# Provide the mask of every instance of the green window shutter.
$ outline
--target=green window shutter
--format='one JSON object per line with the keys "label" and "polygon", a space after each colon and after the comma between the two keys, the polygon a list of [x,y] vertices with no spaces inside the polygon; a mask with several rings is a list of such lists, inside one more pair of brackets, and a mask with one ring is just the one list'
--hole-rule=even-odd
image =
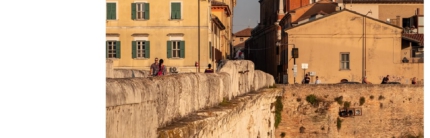
{"label": "green window shutter", "polygon": [[131,19],[134,20],[136,19],[136,3],[131,3],[131,17],[132,15]]}
{"label": "green window shutter", "polygon": [[180,56],[181,58],[185,58],[185,41],[181,41],[179,42],[180,44]]}
{"label": "green window shutter", "polygon": [[110,19],[116,19],[116,3],[110,3],[111,5],[110,11],[111,11],[110,15]]}
{"label": "green window shutter", "polygon": [[132,41],[132,58],[134,58],[132,59],[137,58],[137,42],[136,41]]}
{"label": "green window shutter", "polygon": [[171,50],[171,41],[167,41],[167,58],[171,58],[172,57],[171,52],[172,48]]}
{"label": "green window shutter", "polygon": [[144,5],[145,11],[145,19],[150,19],[150,8],[149,3],[145,3]]}
{"label": "green window shutter", "polygon": [[121,48],[120,41],[116,41],[116,58],[121,58],[121,54],[120,56],[121,52],[120,50],[121,50],[120,46]]}
{"label": "green window shutter", "polygon": [[211,42],[209,42],[209,47],[208,45],[209,51],[209,58],[212,59],[212,53]]}
{"label": "green window shutter", "polygon": [[176,11],[175,8],[175,4],[173,3],[171,3],[171,19],[176,19],[174,18],[175,16]]}
{"label": "green window shutter", "polygon": [[111,8],[110,3],[106,3],[106,19],[110,19],[110,12],[111,14],[110,8],[110,6]]}
{"label": "green window shutter", "polygon": [[172,16],[171,19],[181,19],[180,12],[180,3],[171,3],[171,12]]}
{"label": "green window shutter", "polygon": [[177,13],[177,19],[181,19],[181,7],[180,3],[177,3],[177,10],[176,15]]}
{"label": "green window shutter", "polygon": [[108,58],[108,50],[109,52],[108,47],[108,41],[106,41],[106,48],[105,46],[106,50],[106,54],[105,52],[106,55],[106,58]]}
{"label": "green window shutter", "polygon": [[150,41],[145,41],[145,58],[150,58]]}

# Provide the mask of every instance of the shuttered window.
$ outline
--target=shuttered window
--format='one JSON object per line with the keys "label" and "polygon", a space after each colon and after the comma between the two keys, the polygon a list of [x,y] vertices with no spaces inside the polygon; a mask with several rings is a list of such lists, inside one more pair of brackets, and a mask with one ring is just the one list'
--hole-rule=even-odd
{"label": "shuttered window", "polygon": [[107,19],[110,20],[116,20],[116,3],[107,3]]}

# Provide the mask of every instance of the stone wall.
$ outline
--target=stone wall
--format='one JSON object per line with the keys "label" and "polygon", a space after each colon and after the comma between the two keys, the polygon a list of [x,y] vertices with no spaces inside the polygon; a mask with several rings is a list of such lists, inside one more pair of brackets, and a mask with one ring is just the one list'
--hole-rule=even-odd
{"label": "stone wall", "polygon": [[[423,120],[424,114],[423,91],[423,85],[398,85],[394,84],[380,85],[346,84],[328,85],[289,85],[285,87],[286,91],[283,98],[283,105],[282,120],[279,126],[276,130],[276,137],[280,137],[282,132],[286,133],[286,138],[320,138],[343,137],[397,137],[404,136],[408,134],[416,136],[423,132],[424,123]],[[347,118],[339,117],[342,120],[340,130],[337,129],[337,119],[339,116],[339,108],[344,106],[338,104],[334,99],[339,96],[343,96],[343,101],[348,101],[351,103],[350,107],[355,108],[362,108],[362,116],[346,117]],[[313,106],[306,101],[306,96],[313,94],[318,98],[321,99],[318,106]],[[365,98],[364,104],[360,106],[360,96]],[[304,128],[301,134],[300,127]],[[373,99],[369,98],[373,95]]]}
{"label": "stone wall", "polygon": [[207,109],[197,112],[166,127],[159,129],[158,133],[160,138],[233,138],[237,137],[250,138],[270,138],[275,137],[274,134],[275,127],[274,126],[274,106],[270,106],[275,102],[277,96],[282,95],[282,89],[265,89],[260,91],[246,94],[246,95],[238,97],[232,100],[219,105],[219,106]]}
{"label": "stone wall", "polygon": [[[272,76],[266,73],[259,71],[253,71],[254,64],[249,61],[241,60],[243,61],[227,61],[218,73],[212,73],[208,74],[200,73],[181,73],[158,77],[142,78],[137,77],[133,78],[107,78],[106,93],[106,128],[107,138],[140,138],[144,137],[149,138],[157,137],[157,129],[164,127],[199,110],[215,106],[224,101],[224,99],[229,100],[237,96],[242,95],[250,91],[274,85],[274,80]],[[258,79],[254,80],[255,76],[260,76],[264,79]]]}

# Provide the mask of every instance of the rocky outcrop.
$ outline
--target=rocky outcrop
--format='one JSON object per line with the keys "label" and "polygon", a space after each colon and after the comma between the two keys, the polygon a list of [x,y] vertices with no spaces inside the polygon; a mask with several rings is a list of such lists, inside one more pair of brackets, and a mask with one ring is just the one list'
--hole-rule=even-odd
{"label": "rocky outcrop", "polygon": [[[213,107],[226,100],[229,100],[237,96],[242,95],[250,91],[273,85],[274,81],[272,76],[266,73],[259,71],[253,71],[254,64],[249,61],[243,60],[241,61],[227,61],[218,73],[212,73],[208,74],[200,73],[183,73],[157,77],[142,78],[138,77],[132,78],[107,78],[106,93],[106,108],[107,138],[139,138],[143,137],[150,138],[157,137],[157,129],[168,125],[195,112],[206,108]],[[265,79],[258,79],[258,83],[256,83],[255,75],[261,76]]]}

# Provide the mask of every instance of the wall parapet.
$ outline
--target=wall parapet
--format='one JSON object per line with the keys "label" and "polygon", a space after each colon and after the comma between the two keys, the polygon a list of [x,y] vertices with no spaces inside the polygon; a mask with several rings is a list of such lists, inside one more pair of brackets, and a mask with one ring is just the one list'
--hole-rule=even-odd
{"label": "wall parapet", "polygon": [[[239,61],[227,61],[218,73],[181,73],[158,77],[140,78],[107,78],[106,83],[106,108],[107,115],[106,119],[107,127],[107,138],[114,138],[127,137],[131,138],[146,137],[150,138],[157,136],[157,128],[163,127],[200,109],[216,106],[225,99],[229,100],[237,96],[242,95],[253,90],[257,90],[264,87],[272,86],[275,83],[272,75],[259,71],[254,71],[254,65],[251,61],[241,60]],[[255,79],[255,76],[259,76],[264,79]]]}

